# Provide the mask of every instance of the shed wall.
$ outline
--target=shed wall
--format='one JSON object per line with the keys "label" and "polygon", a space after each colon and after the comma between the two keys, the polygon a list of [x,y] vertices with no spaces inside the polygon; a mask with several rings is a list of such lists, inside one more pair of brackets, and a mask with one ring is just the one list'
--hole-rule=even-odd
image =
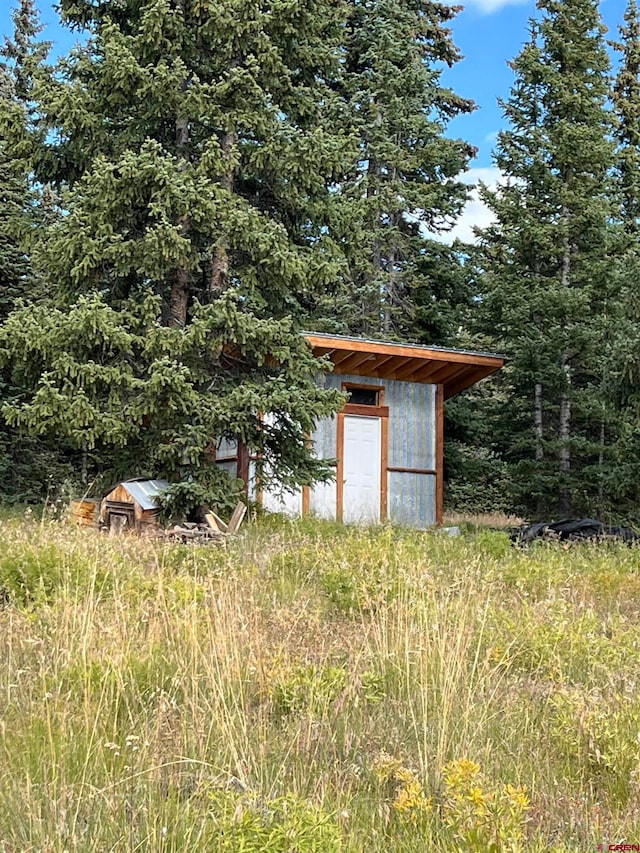
{"label": "shed wall", "polygon": [[[337,487],[335,481],[324,483],[318,483],[311,489],[309,499],[309,510],[312,514],[324,519],[335,519],[337,499],[336,494]],[[337,455],[337,422],[336,417],[320,421],[312,437],[314,450],[318,458],[329,459],[335,459]]]}
{"label": "shed wall", "polygon": [[388,474],[388,509],[389,519],[399,524],[411,527],[422,528],[436,524],[436,475],[422,474],[414,474],[403,472],[389,472]]}
{"label": "shed wall", "polygon": [[110,501],[117,502],[124,505],[128,504],[134,509],[134,521],[135,529],[140,531],[157,526],[160,511],[159,508],[144,510],[140,504],[128,490],[125,483],[120,483],[113,490],[106,495],[103,501],[103,507]]}
{"label": "shed wall", "polygon": [[[436,386],[432,385],[333,373],[318,378],[323,387],[340,389],[344,382],[384,387],[384,405],[389,407],[388,450],[388,466],[436,471]],[[388,516],[391,521],[410,526],[424,527],[436,524],[436,474],[395,471],[388,471]],[[322,517],[336,518],[336,485],[332,483],[315,487],[311,494],[310,511]],[[337,432],[335,419],[321,421],[312,437],[316,451],[321,458],[331,458],[337,455],[336,437]]]}

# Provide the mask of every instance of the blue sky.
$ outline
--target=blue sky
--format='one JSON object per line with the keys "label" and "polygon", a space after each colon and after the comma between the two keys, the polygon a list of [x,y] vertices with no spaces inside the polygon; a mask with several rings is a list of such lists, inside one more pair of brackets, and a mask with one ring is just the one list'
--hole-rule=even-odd
{"label": "blue sky", "polygon": [[[504,124],[497,98],[507,98],[513,78],[507,62],[517,55],[527,37],[527,21],[535,13],[535,2],[530,0],[468,0],[463,10],[452,23],[453,38],[465,58],[453,68],[444,72],[444,82],[460,95],[474,100],[478,108],[473,114],[456,119],[450,126],[449,134],[466,139],[478,149],[478,155],[467,178],[470,184],[480,179],[492,184],[499,177],[492,164],[492,150],[497,132]],[[51,0],[39,0],[42,21],[46,26],[44,37],[54,42],[54,53],[65,52],[77,40],[75,35],[57,26],[57,18]],[[627,0],[601,0],[601,11],[605,24],[609,29],[608,38],[618,38],[617,26],[621,23]],[[469,205],[456,231],[456,235],[466,239],[471,236],[470,228],[474,224],[485,224],[486,212],[475,198]],[[0,33],[10,33],[12,0],[0,0]]]}
{"label": "blue sky", "polygon": [[[469,0],[452,27],[455,42],[465,58],[444,76],[447,84],[460,94],[473,99],[479,107],[472,115],[459,118],[451,125],[451,131],[475,145],[479,150],[474,167],[485,168],[491,166],[491,152],[497,131],[503,126],[501,111],[496,99],[508,97],[513,78],[507,62],[515,57],[528,37],[527,22],[535,13],[535,2],[511,2],[503,0]],[[600,7],[605,25],[610,29],[607,38],[618,38],[617,24],[621,24],[627,0],[603,0]]]}

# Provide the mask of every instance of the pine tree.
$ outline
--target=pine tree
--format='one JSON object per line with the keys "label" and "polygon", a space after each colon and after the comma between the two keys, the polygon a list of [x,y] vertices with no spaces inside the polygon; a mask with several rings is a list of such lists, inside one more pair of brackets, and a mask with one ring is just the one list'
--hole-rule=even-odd
{"label": "pine tree", "polygon": [[639,308],[640,288],[640,19],[636,0],[629,0],[620,31],[620,41],[612,43],[620,55],[620,63],[614,82],[612,96],[613,112],[616,120],[615,133],[617,160],[614,172],[614,197],[619,227],[619,258],[615,268],[619,289],[619,298],[609,320],[608,344],[604,352],[607,375],[608,405],[617,414],[616,437],[610,467],[609,490],[615,497],[618,508],[634,523],[638,520],[640,431],[638,427],[640,362]]}
{"label": "pine tree", "polygon": [[37,40],[42,29],[33,0],[21,0],[13,15],[14,30],[13,38],[6,37],[0,51],[0,185],[3,203],[0,207],[0,318],[4,318],[18,297],[29,298],[33,295],[36,278],[30,263],[29,251],[38,221],[38,199],[35,190],[30,184],[30,155],[37,118],[35,114],[34,93],[35,79],[44,64],[49,48],[48,43]]}
{"label": "pine tree", "polygon": [[[317,279],[330,278],[333,261],[320,239],[294,240],[289,221],[329,182],[344,145],[338,133],[331,136],[321,114],[328,79],[339,62],[339,21],[336,4],[238,3],[227,0],[126,0],[118,4],[95,4],[86,0],[61,0],[62,22],[89,30],[90,39],[61,61],[55,75],[40,80],[37,89],[41,144],[33,159],[37,178],[60,189],[65,213],[45,229],[37,262],[56,286],[57,311],[12,315],[5,326],[0,345],[22,394],[4,405],[8,419],[34,432],[68,435],[78,447],[118,447],[120,464],[182,480],[216,481],[209,445],[213,437],[237,438],[259,457],[268,455],[272,475],[285,484],[329,475],[329,469],[312,458],[306,440],[315,420],[336,410],[337,397],[313,383],[318,365],[287,315],[300,314],[298,296]],[[272,414],[268,427],[261,418],[266,411]]]}
{"label": "pine tree", "polygon": [[29,193],[25,178],[15,164],[0,147],[0,321],[6,317],[14,307],[18,298],[25,296],[29,288],[28,283],[32,274],[29,259],[25,250],[29,229]]}
{"label": "pine tree", "polygon": [[[41,28],[33,0],[21,0],[13,15],[14,29],[12,38],[6,38],[0,50],[0,324],[14,310],[18,302],[33,304],[43,298],[43,285],[31,262],[31,252],[41,225],[46,217],[47,189],[32,187],[30,179],[30,157],[34,147],[33,139],[37,134],[37,114],[35,109],[34,90],[36,77],[41,73],[49,45],[38,40]],[[31,501],[41,499],[49,486],[47,475],[63,480],[70,474],[64,446],[49,444],[9,425],[0,418],[0,494],[3,500]],[[19,393],[8,370],[0,370],[0,400],[10,399]]]}
{"label": "pine tree", "polygon": [[622,219],[626,233],[636,237],[640,229],[640,19],[637,3],[633,0],[629,1],[624,17],[625,24],[619,27],[621,41],[613,43],[613,47],[621,53],[621,62],[613,85],[612,100],[617,122],[615,135],[618,145],[617,173],[619,188]]}
{"label": "pine tree", "polygon": [[46,62],[51,44],[38,38],[43,29],[34,0],[18,0],[17,6],[12,15],[14,29],[12,38],[5,37],[4,43],[0,49],[0,66],[3,79],[2,106],[0,113],[0,135],[6,148],[6,153],[13,159],[21,161],[26,171],[31,166],[30,159],[34,148],[43,138],[38,128],[39,119],[36,101],[38,84],[49,72]]}
{"label": "pine tree", "polygon": [[430,274],[439,265],[447,276],[454,275],[450,256],[443,256],[441,247],[428,240],[428,232],[443,228],[461,211],[468,189],[454,179],[466,167],[473,152],[468,144],[444,136],[449,120],[473,109],[473,104],[444,87],[440,80],[442,65],[451,65],[460,59],[447,26],[459,8],[422,0],[350,0],[345,39],[343,74],[336,87],[341,96],[335,122],[348,128],[355,142],[351,168],[339,181],[328,216],[331,234],[344,251],[348,263],[342,278],[349,308],[345,313],[342,331],[389,337],[421,337],[430,326],[421,326],[439,294]]}
{"label": "pine tree", "polygon": [[504,109],[511,128],[499,135],[495,161],[507,177],[507,186],[484,194],[496,216],[496,224],[483,235],[485,279],[484,311],[488,326],[498,333],[496,345],[507,353],[512,394],[503,449],[515,467],[514,480],[523,484],[518,497],[525,512],[595,511],[604,471],[601,465],[606,426],[602,405],[603,395],[602,355],[607,314],[616,298],[610,260],[612,207],[609,177],[614,161],[610,116],[607,109],[609,63],[603,39],[604,30],[595,0],[539,0],[540,20],[531,22],[531,39],[512,65],[517,79]]}

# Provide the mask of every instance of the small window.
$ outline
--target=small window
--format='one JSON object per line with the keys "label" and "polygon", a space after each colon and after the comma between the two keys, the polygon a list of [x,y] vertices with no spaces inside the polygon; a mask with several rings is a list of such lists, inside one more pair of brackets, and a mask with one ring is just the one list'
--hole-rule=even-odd
{"label": "small window", "polygon": [[363,387],[347,387],[346,390],[349,395],[349,403],[357,405],[372,406],[379,406],[379,389]]}

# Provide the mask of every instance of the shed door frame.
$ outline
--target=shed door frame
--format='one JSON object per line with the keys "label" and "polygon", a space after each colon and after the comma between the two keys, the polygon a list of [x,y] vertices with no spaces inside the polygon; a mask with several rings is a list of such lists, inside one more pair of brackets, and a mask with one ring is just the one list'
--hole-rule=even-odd
{"label": "shed door frame", "polygon": [[388,460],[388,433],[389,411],[388,407],[382,406],[364,406],[347,404],[337,417],[337,457],[336,480],[336,519],[341,522],[343,518],[344,484],[344,416],[367,417],[380,419],[380,499],[379,508],[380,522],[386,521],[388,516],[387,506],[388,502],[388,474],[387,470]]}

